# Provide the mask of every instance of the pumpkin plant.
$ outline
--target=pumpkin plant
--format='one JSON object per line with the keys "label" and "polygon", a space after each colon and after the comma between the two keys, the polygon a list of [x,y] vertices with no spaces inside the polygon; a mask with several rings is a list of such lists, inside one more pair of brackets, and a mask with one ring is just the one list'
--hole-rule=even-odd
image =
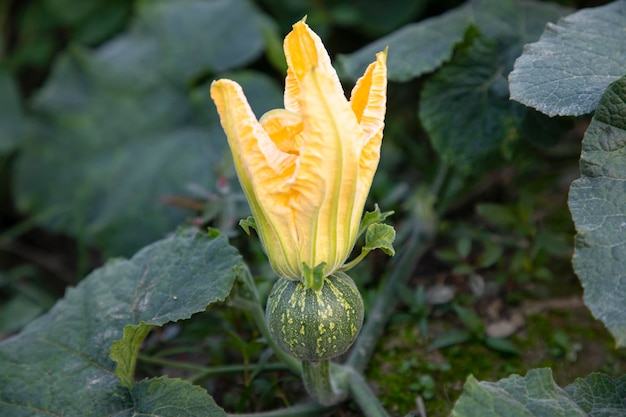
{"label": "pumpkin plant", "polygon": [[[626,140],[626,0],[574,13],[554,1],[470,0],[437,16],[409,24],[342,58],[343,75],[358,81],[347,99],[324,44],[303,20],[294,24],[283,45],[287,72],[284,92],[260,71],[236,71],[267,52],[269,64],[282,69],[279,34],[271,19],[249,0],[136,0],[132,21],[118,37],[106,30],[95,30],[98,47],[72,46],[58,58],[44,87],[25,100],[23,115],[10,68],[20,61],[14,56],[0,68],[0,149],[15,151],[13,196],[18,213],[32,215],[0,236],[2,246],[35,224],[76,238],[80,252],[94,246],[106,256],[135,254],[127,259],[114,258],[85,277],[46,313],[26,325],[11,323],[20,332],[0,342],[0,417],[164,416],[225,417],[229,415],[197,381],[208,376],[230,372],[291,371],[311,394],[303,402],[259,414],[265,417],[331,414],[343,400],[354,400],[364,416],[381,417],[389,415],[364,379],[364,372],[394,308],[398,293],[429,246],[445,211],[477,192],[470,184],[494,164],[509,162],[525,140],[547,146],[564,131],[553,120],[536,113],[582,117],[595,110],[583,142],[580,179],[572,184],[569,203],[578,234],[573,264],[585,288],[585,300],[595,316],[604,322],[622,348],[626,345],[624,277],[626,210],[624,147]],[[480,382],[470,374],[452,416],[625,415],[626,378],[594,373],[560,389],[548,368],[494,382]],[[210,367],[165,359],[148,351],[170,331],[188,327],[170,323],[188,319],[219,340],[205,320],[218,307],[221,315],[251,318],[257,328],[248,335],[256,346],[267,347],[256,363]],[[392,212],[363,211],[379,163],[386,111],[387,79],[401,83],[415,79],[400,102],[406,111],[386,129],[412,157],[404,167],[417,168],[420,184],[412,189],[396,177],[386,177],[384,202],[403,207],[397,255],[389,261],[379,289],[364,297],[360,293],[367,268],[352,269],[376,248],[394,256],[395,230],[384,223]],[[221,158],[227,144],[252,215],[239,223],[245,232],[255,229],[273,272],[272,283],[256,278],[228,238],[238,219],[249,215],[238,192],[228,194]],[[50,14],[49,8],[82,27],[85,15],[105,26],[116,20],[99,8],[67,7],[81,1],[39,2],[35,14],[27,6],[7,7],[7,23]],[[407,21],[419,2],[390,3],[382,0],[369,3],[394,16],[388,30]],[[186,380],[136,371],[137,361],[194,370]],[[321,10],[321,3],[311,8],[310,22],[327,15],[364,29],[349,6]],[[203,201],[173,195],[197,179],[218,185],[216,194],[192,185]],[[183,205],[202,215],[199,221],[155,242],[184,220]],[[17,33],[9,33],[9,47],[31,37],[30,23]],[[263,1],[265,10],[287,10],[297,2]],[[367,31],[383,32],[382,19],[370,19]],[[415,130],[403,118],[409,113],[421,122]],[[209,87],[207,75],[227,73]],[[66,36],[90,33],[52,28]],[[270,379],[243,378],[252,386]],[[237,411],[253,410],[258,404],[242,404]],[[431,146],[423,155],[412,147]]]}
{"label": "pumpkin plant", "polygon": [[[302,20],[294,25],[283,44],[288,67],[284,97],[284,109],[271,110],[257,120],[239,84],[227,79],[216,80],[211,87],[211,96],[214,100],[233,155],[235,169],[254,216],[242,223],[248,232],[250,227],[256,229],[272,266],[279,278],[269,296],[266,315],[270,333],[282,350],[302,361],[303,377],[310,394],[322,404],[331,405],[345,396],[334,389],[329,372],[329,360],[346,352],[360,332],[364,316],[363,300],[351,277],[344,272],[353,267],[372,249],[381,248],[391,255],[395,254],[391,244],[395,236],[394,229],[379,222],[391,213],[385,213],[367,224],[361,222],[363,209],[379,160],[386,105],[386,51],[379,52],[356,84],[348,101],[320,38]],[[364,232],[367,238],[362,254],[353,261],[346,263],[358,237]]]}

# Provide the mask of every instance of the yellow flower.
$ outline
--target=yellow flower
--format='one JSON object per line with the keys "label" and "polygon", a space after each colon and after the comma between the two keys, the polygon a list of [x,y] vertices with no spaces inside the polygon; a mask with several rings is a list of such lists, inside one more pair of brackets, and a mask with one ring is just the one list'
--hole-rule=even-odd
{"label": "yellow flower", "polygon": [[229,79],[216,80],[211,87],[211,96],[215,103],[232,152],[237,173],[255,220],[255,226],[274,271],[282,277],[300,281],[314,270],[326,277],[343,265],[354,247],[364,206],[379,160],[386,104],[386,52],[380,52],[353,89],[348,102],[321,39],[301,20],[285,38],[284,47],[288,68],[284,98],[284,109],[270,110],[257,121],[240,86]]}

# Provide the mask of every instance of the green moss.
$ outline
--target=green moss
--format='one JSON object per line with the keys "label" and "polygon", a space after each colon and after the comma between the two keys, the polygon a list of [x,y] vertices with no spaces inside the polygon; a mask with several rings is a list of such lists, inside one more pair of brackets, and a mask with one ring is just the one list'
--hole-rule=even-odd
{"label": "green moss", "polygon": [[[556,382],[563,387],[578,377],[583,377],[597,370],[615,376],[623,374],[626,369],[626,352],[615,350],[613,340],[601,323],[592,318],[587,308],[575,307],[564,310],[547,310],[528,316],[526,326],[512,339],[524,354],[520,356],[505,355],[489,349],[479,342],[466,343],[437,351],[428,351],[429,339],[420,334],[417,323],[407,323],[392,325],[388,330],[386,338],[381,341],[368,369],[367,378],[373,382],[385,407],[394,415],[403,415],[416,410],[416,398],[421,395],[429,417],[447,417],[454,403],[461,393],[464,382],[470,373],[480,380],[496,381],[515,373],[524,375],[528,370],[541,367],[552,367]],[[430,329],[449,327],[447,323],[435,320],[429,320]]]}
{"label": "green moss", "polygon": [[369,368],[368,378],[378,386],[378,393],[386,408],[395,414],[404,415],[416,409],[416,398],[421,395],[429,416],[446,416],[461,392],[463,384],[468,375],[472,374],[481,379],[496,380],[520,369],[521,362],[519,358],[502,356],[478,343],[467,343],[439,351],[428,351],[427,346],[431,341],[421,336],[417,327],[405,325],[392,326],[388,333],[393,336],[383,342],[377,351]]}
{"label": "green moss", "polygon": [[[601,323],[593,318],[585,307],[562,310],[548,310],[539,314],[532,315],[528,318],[525,332],[527,337],[520,339],[525,352],[525,364],[528,369],[539,367],[552,367],[555,381],[562,386],[569,384],[577,377],[583,377],[593,372],[604,372],[612,376],[620,376],[626,369],[626,353],[615,349],[614,340]],[[573,348],[578,350],[575,355],[567,356]],[[564,336],[567,343],[561,343]]]}

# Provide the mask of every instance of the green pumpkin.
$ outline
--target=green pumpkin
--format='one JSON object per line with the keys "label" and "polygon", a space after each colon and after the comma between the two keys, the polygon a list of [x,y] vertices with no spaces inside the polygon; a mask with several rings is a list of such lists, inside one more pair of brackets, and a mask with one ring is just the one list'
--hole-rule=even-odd
{"label": "green pumpkin", "polygon": [[266,318],[271,334],[284,351],[299,359],[314,362],[330,359],[345,353],[354,341],[363,323],[364,310],[362,297],[351,278],[344,273],[326,277],[321,290],[317,291],[305,287],[302,282],[286,279],[278,279],[269,296],[266,311]]}

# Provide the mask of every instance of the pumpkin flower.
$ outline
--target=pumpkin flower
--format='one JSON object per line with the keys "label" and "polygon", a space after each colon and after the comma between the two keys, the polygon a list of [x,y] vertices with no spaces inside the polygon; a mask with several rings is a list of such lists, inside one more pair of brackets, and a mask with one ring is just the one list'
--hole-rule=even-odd
{"label": "pumpkin flower", "polygon": [[212,82],[211,97],[215,103],[231,149],[237,174],[252,211],[254,223],[272,267],[280,277],[307,282],[307,276],[314,271],[316,276],[323,278],[336,272],[345,262],[355,245],[364,206],[379,160],[386,105],[386,52],[380,52],[356,84],[348,102],[322,40],[301,20],[285,38],[284,49],[288,67],[284,97],[284,109],[273,109],[257,120],[240,86],[232,80],[222,79]]}

